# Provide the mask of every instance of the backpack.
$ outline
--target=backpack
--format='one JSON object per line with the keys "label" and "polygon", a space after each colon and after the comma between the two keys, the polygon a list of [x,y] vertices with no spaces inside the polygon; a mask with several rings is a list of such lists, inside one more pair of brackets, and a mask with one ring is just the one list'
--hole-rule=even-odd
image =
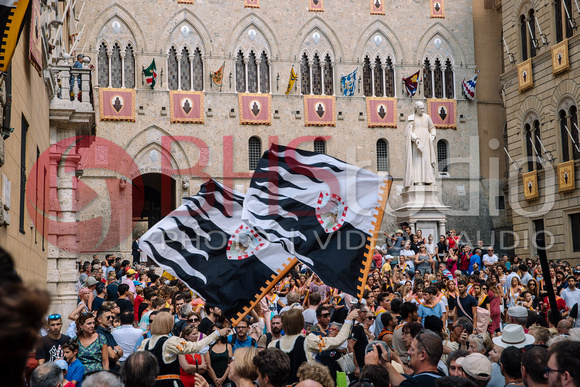
{"label": "backpack", "polygon": [[[233,347],[235,345],[238,340],[237,334],[233,334],[230,343]],[[251,338],[251,346],[253,347],[257,347],[257,344],[255,339],[253,338]]]}

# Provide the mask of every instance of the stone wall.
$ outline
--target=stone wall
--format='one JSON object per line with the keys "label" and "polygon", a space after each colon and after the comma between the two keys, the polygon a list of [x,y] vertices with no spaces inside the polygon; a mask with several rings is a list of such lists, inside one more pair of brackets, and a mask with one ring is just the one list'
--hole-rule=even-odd
{"label": "stone wall", "polygon": [[[204,172],[220,180],[224,175],[224,149],[233,155],[234,186],[244,192],[249,183],[248,156],[248,139],[253,136],[260,137],[263,152],[272,137],[286,145],[301,136],[328,136],[327,154],[376,170],[376,142],[380,139],[388,140],[390,173],[396,179],[388,206],[395,208],[401,200],[397,187],[402,185],[404,150],[403,142],[406,117],[412,113],[413,102],[425,99],[422,91],[413,98],[407,97],[400,79],[417,71],[425,58],[451,59],[455,74],[455,96],[458,102],[458,128],[437,130],[438,138],[449,142],[450,174],[440,180],[442,202],[452,208],[447,227],[464,230],[473,242],[481,230],[486,243],[491,242],[492,219],[502,216],[488,210],[489,204],[502,195],[500,183],[481,184],[480,142],[486,143],[495,136],[497,125],[493,122],[495,132],[481,139],[477,104],[463,99],[460,80],[472,78],[475,68],[474,27],[471,0],[446,2],[446,19],[430,19],[427,1],[388,1],[386,16],[370,16],[368,2],[359,0],[328,2],[323,13],[308,13],[307,1],[263,2],[261,9],[245,9],[242,1],[233,2],[221,0],[187,5],[169,1],[163,8],[143,6],[143,2],[129,1],[121,5],[107,1],[92,3],[83,12],[81,23],[87,23],[87,30],[78,47],[86,47],[91,58],[97,58],[99,45],[104,42],[110,47],[117,42],[121,48],[131,43],[136,57],[136,68],[146,67],[155,59],[160,76],[154,91],[145,85],[140,71],[136,71],[137,101],[136,122],[97,122],[97,134],[118,144],[134,157],[140,167],[159,172],[162,158],[154,156],[156,150],[161,155],[161,136],[194,135],[209,147],[209,162]],[[354,97],[337,96],[336,111],[342,113],[335,127],[305,127],[304,106],[299,79],[289,96],[284,95],[291,67],[299,73],[301,56],[303,52],[329,54],[334,64],[334,91],[340,96],[340,76],[357,68],[360,77],[365,54],[391,57],[394,64],[398,116],[397,128],[367,128],[365,99],[359,87]],[[167,57],[170,47],[192,49],[199,48],[203,55],[205,100],[205,124],[170,124],[168,115],[169,105]],[[253,48],[266,51],[271,62],[272,126],[240,125],[236,88],[235,61],[237,51],[246,52]],[[197,163],[199,152],[193,144],[183,143],[173,148],[169,165],[185,169]],[[178,175],[176,197],[197,192],[200,182],[195,176]],[[218,70],[225,61],[224,87],[220,89],[209,83],[209,72]],[[96,173],[86,173],[82,178],[104,194],[105,186],[95,183],[104,176]],[[87,219],[106,212],[96,201],[79,218]],[[397,225],[388,210],[383,223],[384,230],[392,231]],[[130,241],[127,237],[118,250],[127,257],[130,252]],[[184,192],[180,183],[183,176],[191,179],[190,187]],[[185,25],[191,32],[185,37],[180,32]],[[257,33],[253,41],[248,34],[250,28]],[[305,149],[312,149],[312,142],[298,146]],[[381,36],[380,47],[375,42],[375,36]],[[316,43],[313,33],[318,33],[320,37]],[[124,222],[131,221],[129,212]]]}
{"label": "stone wall", "polygon": [[[508,139],[507,147],[512,158],[519,163],[521,170],[517,172],[510,166],[509,195],[509,204],[512,209],[513,228],[519,242],[515,252],[522,257],[535,256],[536,250],[533,243],[535,231],[534,221],[543,220],[547,235],[548,259],[565,259],[576,263],[580,257],[580,252],[573,252],[572,241],[578,235],[572,235],[569,214],[580,212],[580,195],[577,191],[559,194],[556,172],[557,164],[562,162],[562,146],[558,111],[564,102],[577,106],[577,102],[580,98],[580,90],[577,80],[580,75],[580,36],[577,31],[568,39],[569,49],[570,70],[558,75],[553,75],[550,48],[556,43],[554,15],[554,6],[552,2],[526,1],[503,1],[503,32],[506,42],[516,61],[512,64],[504,49],[505,72],[502,77],[505,93]],[[541,124],[541,140],[547,151],[551,152],[555,158],[554,162],[545,162],[538,175],[540,199],[528,202],[524,199],[521,172],[529,172],[525,158],[526,146],[524,123],[532,115],[537,117]],[[516,65],[521,62],[521,37],[518,17],[529,11],[533,6],[535,14],[543,33],[547,35],[548,45],[541,46],[537,54],[532,60],[534,86],[522,93],[518,89],[518,79]],[[574,5],[571,11],[573,18],[578,18],[578,11]],[[576,161],[576,180],[578,180],[578,161]],[[543,41],[538,37],[539,43]]]}

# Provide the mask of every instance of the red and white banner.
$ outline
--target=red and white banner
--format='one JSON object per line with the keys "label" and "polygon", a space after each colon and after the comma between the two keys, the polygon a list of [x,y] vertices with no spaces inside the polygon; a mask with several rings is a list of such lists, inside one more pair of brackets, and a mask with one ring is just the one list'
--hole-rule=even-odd
{"label": "red and white banner", "polygon": [[238,93],[239,105],[239,118],[240,124],[271,125],[271,94],[253,93]]}
{"label": "red and white banner", "polygon": [[444,0],[430,0],[430,17],[433,18],[445,18],[445,13]]}
{"label": "red and white banner", "polygon": [[324,0],[309,0],[309,11],[312,12],[324,12]]}
{"label": "red and white banner", "polygon": [[304,97],[305,123],[306,126],[336,126],[335,96],[308,95]]}
{"label": "red and white banner", "polygon": [[427,99],[428,113],[432,120],[435,127],[440,128],[450,128],[457,129],[457,101],[448,99]]}
{"label": "red and white banner", "polygon": [[184,91],[170,91],[170,119],[171,123],[195,123],[204,124],[204,92]]}
{"label": "red and white banner", "polygon": [[135,98],[136,96],[135,89],[99,88],[100,121],[135,121]]}
{"label": "red and white banner", "polygon": [[370,11],[371,15],[385,15],[385,3],[384,5],[385,0],[370,0]]}
{"label": "red and white banner", "polygon": [[260,8],[260,0],[244,0],[244,7],[247,8]]}
{"label": "red and white banner", "polygon": [[367,111],[367,120],[369,128],[376,127],[397,127],[397,105],[396,98],[382,97],[366,97]]}

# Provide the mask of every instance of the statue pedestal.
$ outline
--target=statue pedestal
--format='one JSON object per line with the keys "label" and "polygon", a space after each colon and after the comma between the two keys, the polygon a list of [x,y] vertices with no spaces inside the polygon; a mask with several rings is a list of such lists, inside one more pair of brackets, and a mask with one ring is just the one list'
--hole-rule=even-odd
{"label": "statue pedestal", "polygon": [[438,191],[436,185],[415,185],[415,186],[404,188],[401,195],[403,200],[403,204],[392,212],[397,217],[397,223],[408,222],[414,234],[418,230],[422,230],[422,234],[426,238],[431,234],[437,243],[439,235],[445,235],[446,231],[446,215],[451,208],[443,205],[439,200],[437,196]]}

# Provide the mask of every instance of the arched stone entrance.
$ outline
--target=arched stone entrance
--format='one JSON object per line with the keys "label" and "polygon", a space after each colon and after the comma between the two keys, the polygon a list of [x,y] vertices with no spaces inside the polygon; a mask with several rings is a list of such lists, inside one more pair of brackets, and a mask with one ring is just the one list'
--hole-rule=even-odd
{"label": "arched stone entrance", "polygon": [[[168,175],[160,173],[146,173],[139,176],[142,180],[142,184],[132,184],[133,194],[133,210],[132,214],[133,220],[133,235],[135,239],[141,235],[176,208],[176,182],[174,178]],[[135,192],[140,189],[143,189],[143,193]]]}

